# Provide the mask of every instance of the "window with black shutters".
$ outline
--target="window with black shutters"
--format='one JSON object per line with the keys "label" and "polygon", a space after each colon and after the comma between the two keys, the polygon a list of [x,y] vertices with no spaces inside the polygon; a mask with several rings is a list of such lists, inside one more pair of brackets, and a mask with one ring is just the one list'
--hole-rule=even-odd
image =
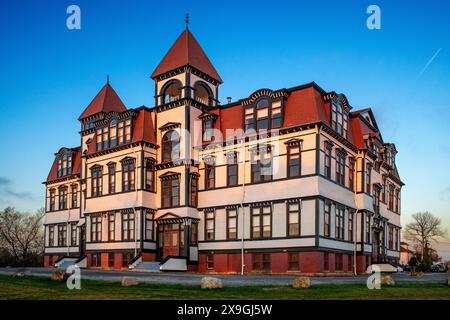
{"label": "window with black shutters", "polygon": [[348,239],[349,241],[353,241],[353,237],[354,223],[354,211],[349,211],[348,216]]}
{"label": "window with black shutters", "polygon": [[153,159],[147,159],[146,161],[145,174],[145,190],[152,192],[156,191],[155,190],[155,176],[154,163]]}
{"label": "window with black shutters", "polygon": [[270,149],[265,149],[252,152],[251,170],[251,179],[252,183],[256,183],[263,182],[272,181],[272,155]]}
{"label": "window with black shutters", "polygon": [[66,210],[67,208],[67,200],[68,194],[67,187],[63,187],[59,189],[59,196],[58,200],[59,204],[59,210]]}
{"label": "window with black shutters", "polygon": [[102,238],[101,236],[102,232],[102,217],[99,215],[95,215],[97,216],[91,216],[91,242],[100,242]]}
{"label": "window with black shutters", "polygon": [[348,188],[353,191],[354,189],[354,183],[355,165],[355,159],[353,158],[349,158],[349,165]]}
{"label": "window with black shutters", "polygon": [[215,188],[215,165],[213,164],[206,164],[205,162],[205,189],[211,189]]}
{"label": "window with black shutters", "polygon": [[110,194],[112,194],[116,192],[116,169],[115,164],[112,164],[108,165],[108,190]]}
{"label": "window with black shutters", "polygon": [[237,218],[238,216],[236,207],[231,209],[227,209],[227,239],[230,240],[235,240],[238,238],[237,235],[238,223]]}
{"label": "window with black shutters", "polygon": [[115,239],[115,213],[110,213],[108,216],[108,240],[110,241],[114,241]]}
{"label": "window with black shutters", "polygon": [[91,168],[91,196],[93,197],[97,197],[102,195],[102,167],[100,166],[95,166]]}
{"label": "window with black shutters", "polygon": [[300,236],[300,230],[301,230],[300,226],[301,220],[300,208],[300,204],[299,202],[295,202],[293,203],[287,203],[287,214],[288,232],[288,236],[292,237],[299,236]]}
{"label": "window with black shutters", "polygon": [[227,186],[236,186],[238,183],[238,169],[237,154],[233,153],[232,155],[228,155],[227,158]]}
{"label": "window with black shutters", "polygon": [[55,191],[53,188],[51,191],[50,189],[49,205],[49,211],[54,211],[56,207],[55,206]]}
{"label": "window with black shutters", "polygon": [[149,212],[147,212],[145,217],[145,239],[148,240],[153,240],[153,213]]}
{"label": "window with black shutters", "polygon": [[205,240],[214,240],[215,234],[215,213],[212,211],[208,211],[210,212],[205,212]]}
{"label": "window with black shutters", "polygon": [[54,235],[55,237],[54,230],[54,226],[50,226],[48,227],[49,233],[49,247],[53,247],[55,243],[54,238],[55,238]]}
{"label": "window with black shutters", "polygon": [[134,214],[135,213],[129,212],[126,212],[122,213],[122,239],[123,241],[127,241],[134,240],[135,219]]}
{"label": "window with black shutters", "polygon": [[324,158],[324,174],[326,177],[331,178],[331,151],[332,147],[329,143],[325,143]]}
{"label": "window with black shutters", "polygon": [[294,145],[290,145],[287,147],[288,151],[288,177],[298,177],[301,175],[301,171],[300,144],[296,144]]}
{"label": "window with black shutters", "polygon": [[71,189],[71,208],[77,208],[78,206],[78,189],[76,185],[73,185]]}
{"label": "window with black shutters", "polygon": [[76,246],[77,244],[77,224],[75,223],[73,223],[69,226],[71,226],[71,246]]}
{"label": "window with black shutters", "polygon": [[329,237],[330,235],[330,231],[331,213],[331,203],[329,202],[325,202],[324,209],[324,230],[323,232],[325,237]]}
{"label": "window with black shutters", "polygon": [[165,208],[176,207],[180,205],[180,199],[179,194],[180,192],[179,179],[178,175],[174,175],[174,176],[163,179],[161,183],[162,193],[162,208]]}
{"label": "window with black shutters", "polygon": [[63,247],[67,245],[67,225],[65,224],[61,224],[63,225],[58,225],[58,247]]}
{"label": "window with black shutters", "polygon": [[370,194],[371,190],[371,175],[372,165],[368,163],[366,166],[366,174],[365,178],[366,182],[366,192]]}
{"label": "window with black shutters", "polygon": [[344,213],[345,211],[343,207],[339,206],[336,207],[335,222],[335,238],[340,240],[344,240]]}
{"label": "window with black shutters", "polygon": [[342,152],[338,151],[336,153],[336,182],[341,185],[344,186],[345,186],[345,156]]}
{"label": "window with black shutters", "polygon": [[135,160],[133,159],[127,159],[122,162],[122,192],[126,192],[135,190]]}
{"label": "window with black shutters", "polygon": [[262,239],[271,237],[272,228],[272,224],[271,217],[272,213],[271,206],[262,206],[258,207],[251,207],[252,228],[251,239]]}

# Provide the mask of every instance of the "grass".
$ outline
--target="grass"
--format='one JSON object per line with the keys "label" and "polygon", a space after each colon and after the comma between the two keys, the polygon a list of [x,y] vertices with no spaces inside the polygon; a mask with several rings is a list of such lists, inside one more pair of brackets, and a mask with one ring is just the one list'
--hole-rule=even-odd
{"label": "grass", "polygon": [[48,278],[28,276],[22,277],[16,277],[0,275],[0,300],[13,299],[60,300],[113,300],[122,299],[126,300],[157,299],[225,299],[229,300],[236,299],[298,299],[315,300],[338,299],[346,300],[377,299],[387,299],[391,300],[404,299],[430,299],[434,300],[441,299],[450,300],[450,287],[445,284],[403,284],[392,287],[383,287],[379,290],[370,290],[364,285],[315,285],[308,289],[294,289],[288,286],[260,286],[226,287],[222,289],[210,290],[204,290],[197,286],[179,285],[145,284],[129,287],[122,287],[120,283],[114,282],[90,280],[82,280],[80,290],[68,290],[65,284],[53,281]]}

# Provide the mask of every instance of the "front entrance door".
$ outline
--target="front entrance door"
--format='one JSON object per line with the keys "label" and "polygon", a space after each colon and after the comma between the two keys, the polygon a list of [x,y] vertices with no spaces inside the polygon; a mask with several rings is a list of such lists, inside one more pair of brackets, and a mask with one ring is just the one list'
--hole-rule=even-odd
{"label": "front entrance door", "polygon": [[163,257],[170,256],[178,256],[179,254],[179,233],[178,224],[174,224],[172,225],[166,225],[164,229],[165,229],[163,233]]}
{"label": "front entrance door", "polygon": [[372,259],[373,263],[379,262],[379,247],[380,243],[379,238],[379,232],[375,231],[373,232],[372,251]]}

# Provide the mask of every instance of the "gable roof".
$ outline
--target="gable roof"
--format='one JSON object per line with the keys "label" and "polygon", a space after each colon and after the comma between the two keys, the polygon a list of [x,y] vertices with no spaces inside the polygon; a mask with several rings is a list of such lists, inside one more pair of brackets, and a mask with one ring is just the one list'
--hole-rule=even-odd
{"label": "gable roof", "polygon": [[167,72],[183,66],[188,65],[193,67],[213,78],[221,83],[223,82],[221,78],[200,45],[190,31],[187,28],[178,38],[161,61],[152,74],[151,79]]}
{"label": "gable roof", "polygon": [[122,101],[115,91],[108,82],[99,92],[80,116],[78,120],[81,120],[95,114],[102,112],[108,112],[112,111],[121,112],[128,110]]}

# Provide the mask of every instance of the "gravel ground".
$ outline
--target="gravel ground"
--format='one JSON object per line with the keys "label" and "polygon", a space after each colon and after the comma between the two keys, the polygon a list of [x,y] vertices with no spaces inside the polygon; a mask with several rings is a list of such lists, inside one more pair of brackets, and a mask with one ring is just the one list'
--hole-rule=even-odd
{"label": "gravel ground", "polygon": [[[124,271],[95,270],[81,269],[82,279],[120,281],[125,276],[131,276],[139,278],[139,282],[163,284],[174,284],[199,285],[204,274],[171,272],[163,272],[159,273]],[[225,286],[264,285],[289,285],[296,276],[294,275],[252,275],[211,275],[214,277],[221,278]],[[398,273],[391,275],[397,283],[446,283],[450,276],[448,273],[430,273],[420,276],[412,277],[407,273]],[[337,276],[311,277],[312,284],[365,284],[368,276],[361,275],[357,276]],[[51,277],[51,273],[58,269],[50,268],[0,268],[0,274],[5,275],[12,275],[20,271],[27,275]]]}

